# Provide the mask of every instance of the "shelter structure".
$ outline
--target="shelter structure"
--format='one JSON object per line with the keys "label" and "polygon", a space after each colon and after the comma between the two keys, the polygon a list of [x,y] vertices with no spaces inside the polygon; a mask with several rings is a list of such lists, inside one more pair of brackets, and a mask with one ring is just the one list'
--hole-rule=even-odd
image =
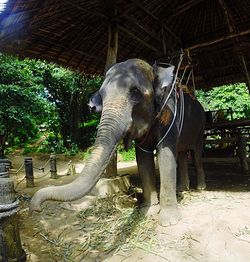
{"label": "shelter structure", "polygon": [[[193,80],[197,88],[208,89],[212,87],[235,82],[246,82],[250,92],[250,78],[249,74],[250,62],[250,0],[168,0],[164,1],[158,0],[91,0],[8,0],[6,7],[0,14],[0,51],[11,54],[17,54],[21,57],[28,57],[48,60],[87,73],[104,73],[109,66],[116,62],[136,57],[141,58],[152,64],[157,59],[167,58],[174,50],[184,49],[192,60],[194,75]],[[115,159],[107,173],[116,173]]]}
{"label": "shelter structure", "polygon": [[104,69],[117,60],[121,61],[134,57],[142,58],[149,62],[153,62],[158,58],[166,56],[173,51],[182,48],[188,52],[195,66],[195,79],[197,87],[205,89],[224,84],[244,81],[250,86],[249,70],[250,66],[250,0],[168,0],[164,1],[156,0],[152,1],[146,0],[135,1],[113,0],[95,0],[91,1],[83,0],[9,0],[4,11],[0,15],[0,51],[18,55],[22,57],[30,57],[48,60],[88,73],[103,73]]}

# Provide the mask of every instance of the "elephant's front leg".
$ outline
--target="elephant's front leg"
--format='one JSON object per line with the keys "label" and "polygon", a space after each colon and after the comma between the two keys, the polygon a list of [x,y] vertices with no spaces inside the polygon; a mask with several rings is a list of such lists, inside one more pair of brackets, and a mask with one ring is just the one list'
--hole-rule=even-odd
{"label": "elephant's front leg", "polygon": [[158,159],[160,175],[161,184],[160,189],[160,205],[159,224],[163,226],[168,226],[176,224],[181,219],[181,215],[179,210],[177,206],[176,191],[176,161],[174,156],[171,150],[167,147],[161,146],[158,150],[157,155],[158,153]]}
{"label": "elephant's front leg", "polygon": [[148,153],[141,150],[140,148],[136,147],[136,157],[139,173],[139,174],[141,178],[143,193],[144,202],[143,204],[142,211],[145,215],[150,216],[157,214],[159,211],[159,204],[156,187],[155,174],[155,166],[153,153]]}

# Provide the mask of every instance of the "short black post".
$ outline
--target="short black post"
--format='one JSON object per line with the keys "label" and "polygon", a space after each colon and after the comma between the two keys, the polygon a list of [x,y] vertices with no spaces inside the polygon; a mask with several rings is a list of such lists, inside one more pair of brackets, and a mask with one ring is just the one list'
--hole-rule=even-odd
{"label": "short black post", "polygon": [[56,156],[55,154],[51,154],[50,157],[50,166],[51,178],[56,179],[58,177],[57,174],[57,165]]}
{"label": "short black post", "polygon": [[244,137],[240,135],[239,137],[238,144],[238,152],[240,160],[240,161],[242,172],[244,175],[248,175],[249,169],[247,159],[247,155],[246,148],[247,146],[246,137]]}
{"label": "short black post", "polygon": [[21,262],[26,261],[26,255],[22,247],[20,237],[18,218],[17,214],[16,214],[19,209],[19,202],[15,195],[14,190],[14,183],[9,177],[3,178],[0,177],[0,262],[16,261]]}
{"label": "short black post", "polygon": [[26,187],[30,188],[33,187],[34,187],[34,183],[33,168],[33,162],[31,157],[26,157],[24,161],[25,169],[26,176],[25,174],[26,182]]}

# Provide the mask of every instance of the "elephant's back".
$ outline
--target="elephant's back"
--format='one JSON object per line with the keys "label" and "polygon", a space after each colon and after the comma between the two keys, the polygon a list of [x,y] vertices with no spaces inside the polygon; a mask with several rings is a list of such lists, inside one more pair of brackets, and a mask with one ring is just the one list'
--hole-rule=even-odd
{"label": "elephant's back", "polygon": [[205,125],[205,113],[203,108],[199,101],[190,97],[189,95],[184,95],[184,115],[183,126],[178,145],[178,151],[180,151],[190,149],[194,149],[197,145],[197,143],[199,143],[203,140],[203,136]]}

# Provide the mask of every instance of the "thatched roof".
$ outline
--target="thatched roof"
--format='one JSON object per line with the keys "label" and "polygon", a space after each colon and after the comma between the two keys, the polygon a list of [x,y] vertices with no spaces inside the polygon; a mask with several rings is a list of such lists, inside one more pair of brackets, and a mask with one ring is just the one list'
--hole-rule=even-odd
{"label": "thatched roof", "polygon": [[195,70],[197,86],[204,88],[232,82],[245,81],[244,68],[250,68],[250,0],[168,0],[164,1],[158,0],[139,0],[132,1],[116,0],[117,15],[112,18],[109,11],[109,4],[113,0],[94,0],[90,1],[84,0],[9,0],[6,10],[0,16],[0,51],[52,61],[83,71],[93,73],[93,72],[102,73],[105,65],[107,51],[108,25],[111,19],[118,22],[119,28],[119,38],[118,61],[134,57],[139,57],[151,62],[160,57],[164,56],[166,52],[183,48],[188,50],[196,65]]}

